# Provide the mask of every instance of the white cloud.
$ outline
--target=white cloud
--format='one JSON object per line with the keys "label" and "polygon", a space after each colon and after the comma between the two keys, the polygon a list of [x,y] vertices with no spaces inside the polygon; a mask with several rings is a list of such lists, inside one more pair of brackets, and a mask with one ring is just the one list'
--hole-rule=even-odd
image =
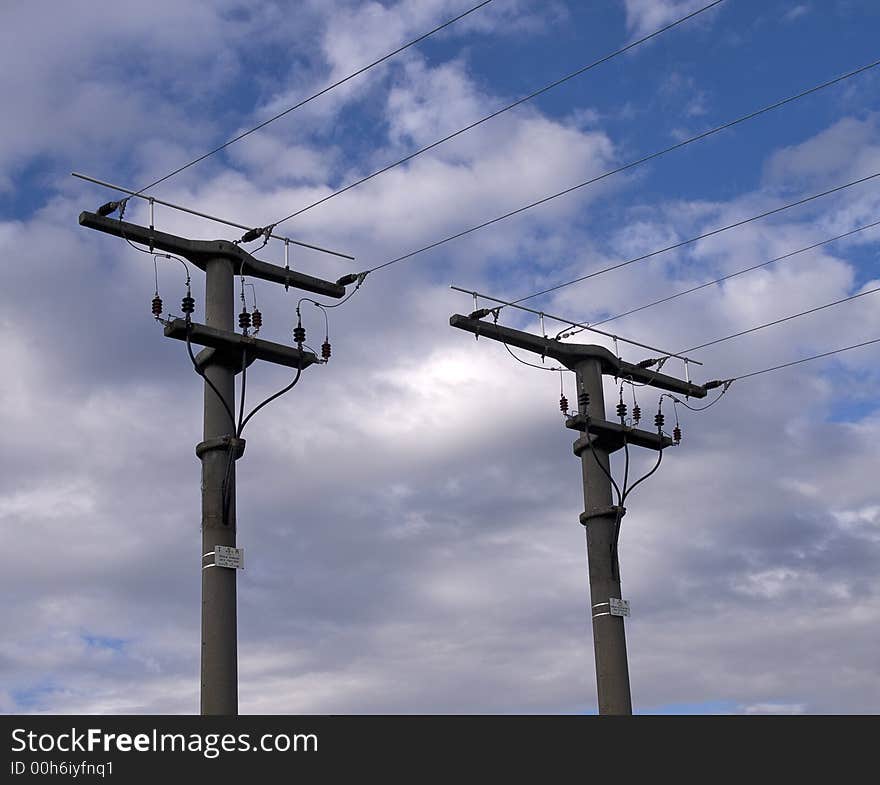
{"label": "white cloud", "polygon": [[[471,300],[445,288],[450,281],[523,292],[771,207],[819,182],[855,176],[873,164],[879,134],[872,118],[854,117],[767,157],[763,186],[728,198],[656,202],[634,179],[580,193],[368,278],[362,291],[330,318],[334,357],[249,425],[247,454],[239,466],[239,529],[249,565],[240,578],[241,695],[243,712],[547,712],[592,710],[594,689],[578,464],[557,409],[559,377],[518,366],[499,345],[447,328],[449,313],[470,310]],[[0,645],[2,711],[191,712],[197,706],[198,502],[199,383],[180,344],[162,338],[148,316],[154,284],[151,260],[118,241],[76,228],[75,214],[96,191],[64,182],[38,211],[0,225],[0,252],[17,262],[5,271],[1,357],[9,372],[0,393],[6,459],[0,483],[0,517],[15,556],[1,578],[5,625],[17,631]],[[635,609],[628,628],[634,692],[639,707],[725,700],[742,712],[871,711],[877,704],[876,654],[880,597],[875,586],[878,500],[872,478],[880,420],[875,412],[877,350],[866,350],[734,384],[721,403],[701,415],[680,411],[686,439],[634,496],[622,532],[623,585]],[[359,254],[355,268],[296,250],[295,265],[327,277],[362,268],[604,171],[618,161],[618,144],[600,112],[562,120],[530,108],[515,112],[293,222],[294,235]],[[173,110],[149,78],[142,86],[118,63],[147,18],[177,25],[146,69],[162,84],[181,62],[195,74],[205,63],[208,96],[222,95],[262,22],[270,47],[285,44],[292,25],[263,3],[239,18],[231,6],[159,6],[133,18],[114,11],[103,31],[66,53],[56,42],[48,70],[115,62],[98,86],[67,96],[50,85],[25,109],[29,119],[3,150],[19,166],[62,143],[73,157],[109,139],[96,163],[138,147],[137,168],[159,169],[204,144],[205,126]],[[475,80],[467,58],[430,64],[415,51],[368,88],[385,131],[367,153],[349,157],[322,133],[361,99],[346,91],[303,121],[308,132],[273,126],[194,176],[168,182],[166,198],[256,223],[286,212],[506,100]],[[596,303],[614,310],[791,250],[872,215],[877,203],[865,188],[715,239],[549,297],[547,309],[587,317]],[[851,259],[855,244],[830,246],[622,321],[620,332],[674,349],[842,296],[866,285]],[[250,97],[266,112],[464,5],[408,3],[404,6],[305,5],[303,24],[316,34],[300,81],[289,92],[268,81]],[[864,302],[723,345],[704,356],[700,378],[730,375],[880,334],[876,304]],[[258,286],[266,338],[288,342],[294,302],[277,287]],[[684,12],[682,4],[628,2],[632,34]],[[210,66],[214,45],[181,55],[192,26],[231,34],[228,59]],[[583,221],[584,211],[625,192],[619,232]],[[256,402],[289,380],[280,369],[256,368],[248,376],[248,401]],[[217,228],[159,209],[159,227],[184,234],[215,234]],[[170,304],[182,295],[182,270],[162,261],[159,290]],[[869,406],[840,418],[837,408],[859,394]],[[306,307],[308,336],[323,335],[323,318]],[[511,30],[537,21],[523,13],[501,17]],[[200,86],[178,74],[173,89],[196,94]],[[535,319],[504,313],[504,320],[536,330]],[[49,125],[55,100],[69,125]],[[638,390],[645,412],[656,406],[656,395]],[[836,662],[834,683],[815,677]],[[650,456],[637,455],[633,471],[646,471]],[[279,262],[275,244],[262,253]]]}
{"label": "white cloud", "polygon": [[810,4],[806,3],[793,4],[792,6],[785,11],[783,17],[786,22],[793,22],[809,13],[811,9]]}
{"label": "white cloud", "polygon": [[708,4],[702,0],[623,0],[626,12],[627,25],[634,37],[644,36]]}

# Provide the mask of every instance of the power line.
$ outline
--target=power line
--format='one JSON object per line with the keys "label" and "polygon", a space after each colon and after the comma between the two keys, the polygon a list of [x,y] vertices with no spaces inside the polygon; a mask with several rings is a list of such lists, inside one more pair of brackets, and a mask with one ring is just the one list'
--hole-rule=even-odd
{"label": "power line", "polygon": [[705,348],[748,334],[773,326],[844,303],[849,302],[861,297],[880,291],[880,286],[874,288],[828,303],[785,317],[766,323],[692,347],[682,350],[681,353],[695,351],[699,349]]}
{"label": "power line", "polygon": [[[563,287],[652,257],[667,251],[682,247],[694,242],[781,212],[864,182],[880,176],[880,171],[870,175],[796,201],[704,233],[666,247],[594,272],[569,282],[558,285],[545,291],[549,292]],[[616,339],[625,340],[614,334],[597,329],[592,323],[580,322],[556,316],[521,305],[520,303],[538,295],[532,295],[512,301],[504,300],[456,286],[450,286],[454,290],[474,295],[500,304],[500,307],[514,307],[537,315],[541,315],[572,327],[586,329]],[[652,347],[636,343],[646,349],[653,350]]]}
{"label": "power line", "polygon": [[[739,270],[659,299],[595,322],[590,322],[591,327],[601,325],[670,301],[746,273],[795,256],[880,225],[880,219],[849,231],[781,255],[774,258]],[[584,328],[579,328],[560,337],[568,337],[579,332]]]}
{"label": "power line", "polygon": [[694,411],[704,411],[712,406],[722,398],[734,382],[743,380],[815,360],[824,358],[869,345],[880,343],[880,338],[866,341],[790,362],[777,365],[738,376],[732,377],[722,381],[711,383],[713,387],[723,387],[720,394],[706,406],[698,407],[688,404],[672,395],[664,393],[661,397],[670,397],[674,402]]}
{"label": "power line", "polygon": [[795,361],[774,366],[735,377],[729,381],[739,381],[756,376],[793,366],[814,360],[823,358],[866,346],[873,344],[880,343],[880,338],[870,340],[824,353],[800,359]]}
{"label": "power line", "polygon": [[456,131],[433,142],[410,154],[367,175],[335,191],[275,222],[272,226],[276,226],[302,214],[313,208],[374,178],[477,127],[482,124],[555,88],[572,79],[583,74],[648,41],[706,11],[720,4],[723,0],[715,1],[659,29],[556,80]]}
{"label": "power line", "polygon": [[[371,272],[390,266],[494,224],[609,177],[640,165],[756,117],[869,70],[880,65],[880,59],[869,64],[764,107],[721,125],[691,137],[673,145],[640,158],[585,181],[454,234],[371,268]],[[522,299],[528,299],[547,292],[538,292]],[[573,281],[563,285],[577,282]]]}
{"label": "power line", "polygon": [[804,204],[865,182],[880,176],[880,171],[872,174],[796,201],[729,224],[628,260],[604,268],[518,299],[512,302],[517,303],[540,296],[603,274],[653,257],[666,252],[680,248],[698,241]]}
{"label": "power line", "polygon": [[365,66],[326,87],[250,129],[234,137],[206,153],[176,169],[139,190],[138,195],[165,181],[233,144],[260,129],[365,72],[449,26],[493,1],[484,0],[478,4]]}

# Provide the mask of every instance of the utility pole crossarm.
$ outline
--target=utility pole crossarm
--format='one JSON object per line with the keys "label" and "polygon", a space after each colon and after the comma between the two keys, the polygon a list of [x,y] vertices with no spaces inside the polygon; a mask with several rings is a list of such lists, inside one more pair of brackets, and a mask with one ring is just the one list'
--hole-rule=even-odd
{"label": "utility pole crossarm", "polygon": [[167,323],[164,330],[164,336],[186,341],[188,330],[191,343],[217,350],[223,355],[224,361],[234,369],[240,369],[242,365],[242,355],[246,354],[248,365],[254,360],[261,360],[291,368],[305,368],[320,361],[314,353],[262,339],[221,330],[193,322],[188,327],[185,319],[174,319]]}
{"label": "utility pole crossarm", "polygon": [[[705,398],[706,387],[659,373],[654,367],[672,356],[686,363],[698,361],[609,334],[602,334],[661,355],[640,364],[626,362],[605,348],[597,345],[572,344],[483,321],[494,309],[476,308],[479,293],[473,293],[476,310],[469,316],[457,314],[450,318],[450,326],[554,360],[575,374],[577,412],[569,415],[568,401],[560,389],[560,408],[566,415],[566,427],[582,433],[574,443],[573,450],[581,464],[585,509],[578,519],[585,529],[590,587],[590,604],[599,714],[607,715],[631,715],[632,707],[624,619],[629,613],[629,605],[622,597],[618,552],[620,530],[628,493],[658,469],[665,449],[680,442],[680,429],[677,422],[671,438],[663,433],[664,416],[658,405],[654,432],[635,427],[642,417],[635,401],[631,420],[627,421],[627,407],[621,398],[616,410],[620,422],[606,420],[603,377],[610,374],[620,381],[621,397],[625,380],[696,398]],[[633,483],[628,483],[629,447],[642,447],[658,452],[654,468]],[[627,454],[623,482],[618,485],[612,477],[610,454],[624,448]],[[503,307],[517,304],[495,300]],[[541,319],[542,334],[544,313],[534,311]]]}
{"label": "utility pole crossarm", "polygon": [[234,272],[239,273],[243,267],[248,276],[338,299],[346,294],[345,286],[258,260],[234,243],[223,240],[192,240],[127,222],[85,211],[78,216],[80,225],[139,243],[169,253],[180,255],[204,271],[210,259],[225,258],[232,260]]}
{"label": "utility pole crossarm", "polygon": [[575,453],[580,456],[580,450],[589,446],[587,432],[594,447],[611,453],[623,448],[624,443],[653,450],[660,450],[674,445],[673,439],[655,431],[653,432],[613,422],[585,417],[579,413],[567,418],[565,424],[567,428],[583,432],[585,436],[575,442]]}
{"label": "utility pole crossarm", "polygon": [[586,359],[598,359],[603,374],[647,384],[654,387],[694,398],[704,398],[707,393],[703,387],[623,361],[608,350],[598,345],[570,344],[457,314],[449,318],[451,326],[556,360],[572,370]]}

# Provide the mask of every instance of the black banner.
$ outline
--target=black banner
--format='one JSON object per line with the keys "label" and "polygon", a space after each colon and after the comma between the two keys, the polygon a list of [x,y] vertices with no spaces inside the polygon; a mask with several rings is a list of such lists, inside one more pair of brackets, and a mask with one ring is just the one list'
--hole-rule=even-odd
{"label": "black banner", "polygon": [[[200,776],[200,782],[265,782],[280,776],[316,775],[320,781],[336,781],[336,775],[418,781],[442,775],[466,782],[513,775],[518,779],[529,773],[537,782],[578,773],[582,776],[637,769],[681,773],[706,761],[715,761],[705,775],[719,766],[728,774],[740,767],[747,774],[759,760],[762,776],[782,765],[789,776],[795,762],[806,763],[820,750],[832,755],[835,736],[844,744],[850,733],[830,718],[708,717],[646,717],[622,718],[571,716],[482,717],[478,716],[249,716],[226,718],[171,716],[18,716],[1,716],[0,782],[155,782],[157,777]],[[481,771],[491,772],[492,777],[476,776]]]}

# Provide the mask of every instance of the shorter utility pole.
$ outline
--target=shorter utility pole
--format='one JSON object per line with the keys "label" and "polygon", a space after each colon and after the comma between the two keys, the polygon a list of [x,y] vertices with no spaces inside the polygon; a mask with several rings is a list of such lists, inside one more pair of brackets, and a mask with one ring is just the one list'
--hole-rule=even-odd
{"label": "shorter utility pole", "polygon": [[615,504],[609,455],[629,444],[661,452],[674,441],[662,433],[662,418],[655,433],[606,420],[602,376],[608,375],[691,397],[702,398],[707,394],[703,387],[665,375],[642,365],[626,363],[603,347],[568,343],[481,321],[492,310],[483,309],[468,316],[454,314],[450,319],[451,326],[557,361],[575,373],[578,393],[578,412],[566,419],[566,427],[584,433],[574,443],[574,452],[581,460],[585,509],[579,518],[586,531],[592,621],[599,713],[605,715],[627,715],[632,713],[632,707],[623,618],[629,613],[628,604],[622,600],[620,577],[617,560],[617,539],[624,507]]}
{"label": "shorter utility pole", "polygon": [[[195,303],[188,290],[181,306],[186,318],[164,320],[164,335],[185,342],[192,356],[191,344],[206,347],[192,358],[196,371],[205,379],[203,441],[196,446],[196,454],[202,463],[201,482],[202,516],[201,574],[202,578],[201,643],[201,713],[205,715],[236,715],[238,711],[237,634],[237,570],[243,568],[243,549],[236,548],[235,463],[244,454],[245,442],[240,436],[244,422],[235,423],[235,376],[257,359],[297,370],[296,382],[304,368],[329,359],[329,342],[322,347],[323,360],[302,348],[306,336],[300,325],[294,332],[297,348],[260,339],[250,334],[251,316],[244,305],[239,321],[243,333],[234,332],[234,275],[239,274],[338,299],[345,295],[345,285],[358,281],[358,275],[348,275],[334,283],[257,260],[235,243],[222,240],[190,240],[106,216],[122,203],[108,203],[96,213],[82,212],[78,223],[150,248],[182,257],[205,272],[205,325],[191,321]],[[263,317],[255,308],[253,326],[258,331]],[[162,307],[157,291],[158,313],[154,302],[154,314],[159,320]]]}

